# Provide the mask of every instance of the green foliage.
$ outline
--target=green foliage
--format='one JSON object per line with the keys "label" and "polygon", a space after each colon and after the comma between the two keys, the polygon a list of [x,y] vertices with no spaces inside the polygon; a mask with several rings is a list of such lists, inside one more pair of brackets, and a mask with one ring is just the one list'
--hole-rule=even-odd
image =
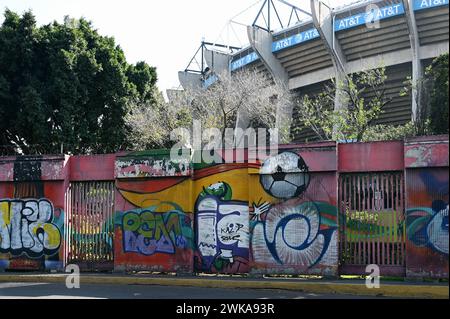
{"label": "green foliage", "polygon": [[416,126],[414,122],[409,122],[404,125],[393,126],[395,125],[378,125],[370,126],[364,133],[362,141],[366,142],[373,141],[396,140],[402,140],[407,137],[412,137],[417,135]]}
{"label": "green foliage", "polygon": [[448,134],[448,118],[449,114],[448,107],[448,92],[449,88],[448,67],[448,52],[434,59],[430,66],[426,68],[424,76],[415,82],[409,76],[404,83],[405,85],[400,95],[405,95],[414,93],[419,106],[415,123],[415,135],[421,136],[425,135]]}
{"label": "green foliage", "polygon": [[[313,129],[320,139],[325,140],[342,140],[363,141],[366,132],[375,119],[376,120],[383,111],[384,106],[391,102],[384,93],[385,91],[384,83],[386,79],[385,68],[379,68],[371,70],[358,72],[347,76],[345,82],[338,82],[333,80],[331,86],[327,86],[326,89],[313,99],[308,96],[304,96],[300,102],[301,105],[300,110],[301,121],[304,125]],[[335,100],[337,97],[339,104],[349,106],[335,109]],[[370,98],[365,97],[370,94]]]}
{"label": "green foliage", "polygon": [[5,19],[0,28],[0,115],[2,119],[0,126],[0,145],[9,145],[25,153],[32,152],[33,145],[39,145],[40,153],[52,153],[60,150],[60,145],[64,143],[64,150],[74,154],[104,152],[113,152],[128,146],[128,128],[125,122],[125,117],[129,110],[131,102],[154,102],[154,88],[157,78],[155,69],[142,62],[132,65],[128,64],[121,48],[117,46],[113,38],[99,35],[90,22],[83,19],[77,20],[66,17],[62,25],[56,22],[40,27],[36,26],[35,18],[31,12],[27,12],[20,16],[7,9],[4,14]]}
{"label": "green foliage", "polygon": [[429,117],[430,123],[430,129],[433,134],[449,134],[449,65],[449,54],[447,53],[435,59],[426,71],[426,77],[431,81],[430,100],[430,112]]}
{"label": "green foliage", "polygon": [[[331,88],[327,88],[327,90],[320,93],[316,98],[311,98],[306,94],[300,102],[301,103],[300,118],[300,122],[307,127],[311,128],[321,140],[328,140],[332,139],[333,131],[333,127],[336,120],[333,110],[334,104],[334,100],[331,96],[330,91]],[[300,133],[303,127],[293,127],[292,129],[293,133]]]}
{"label": "green foliage", "polygon": [[[403,125],[373,125],[383,112],[383,108],[391,101],[385,95],[385,89],[384,84],[386,77],[384,68],[355,73],[347,77],[345,83],[339,83],[335,81],[322,92],[313,98],[305,95],[299,102],[301,106],[299,111],[301,124],[312,129],[321,140],[370,141],[395,140],[419,135],[448,134],[449,130],[448,121],[449,115],[448,94],[449,88],[448,65],[449,58],[448,53],[435,59],[431,66],[427,68],[424,79],[416,83],[412,83],[411,77],[405,80],[405,87],[399,95],[408,95],[415,91],[416,98],[421,105],[417,120]],[[335,101],[336,97],[340,103],[349,107],[335,110]],[[302,131],[303,127],[294,127],[293,132]]]}

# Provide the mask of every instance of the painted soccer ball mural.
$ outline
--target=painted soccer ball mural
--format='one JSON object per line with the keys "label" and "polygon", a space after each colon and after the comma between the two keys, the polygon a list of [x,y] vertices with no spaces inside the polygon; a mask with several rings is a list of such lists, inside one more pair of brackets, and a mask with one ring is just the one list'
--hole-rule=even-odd
{"label": "painted soccer ball mural", "polygon": [[306,191],[310,181],[310,177],[308,168],[302,157],[295,153],[291,152],[285,152],[268,159],[264,162],[260,170],[260,182],[266,192],[272,196],[281,199],[288,199],[296,197]]}

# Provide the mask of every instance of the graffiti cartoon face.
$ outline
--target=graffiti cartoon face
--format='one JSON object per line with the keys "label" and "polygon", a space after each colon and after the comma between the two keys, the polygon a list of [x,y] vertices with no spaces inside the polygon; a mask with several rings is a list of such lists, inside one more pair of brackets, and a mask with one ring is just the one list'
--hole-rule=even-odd
{"label": "graffiti cartoon face", "polygon": [[306,191],[310,181],[310,177],[308,172],[308,168],[302,157],[295,153],[291,152],[286,152],[270,158],[264,162],[260,170],[260,182],[266,192],[272,196],[281,199],[288,199],[296,197]]}
{"label": "graffiti cartoon face", "polygon": [[241,259],[248,259],[249,236],[248,221],[249,215],[247,202],[221,200],[214,196],[210,196],[200,197],[197,202],[196,209],[197,246],[201,259],[201,264],[197,267],[210,272],[214,263],[217,265],[218,260],[233,264],[236,258]]}
{"label": "graffiti cartoon face", "polygon": [[200,195],[200,197],[210,196],[214,196],[220,199],[225,200],[231,200],[232,196],[232,191],[231,186],[224,182],[218,182],[220,183],[213,184],[206,188],[203,188],[203,191]]}

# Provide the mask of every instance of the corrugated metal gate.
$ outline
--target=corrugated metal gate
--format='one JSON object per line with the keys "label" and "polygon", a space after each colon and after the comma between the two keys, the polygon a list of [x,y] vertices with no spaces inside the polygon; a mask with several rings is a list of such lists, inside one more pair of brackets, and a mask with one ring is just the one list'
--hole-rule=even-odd
{"label": "corrugated metal gate", "polygon": [[114,222],[113,218],[114,210],[114,182],[79,182],[71,183],[66,197],[66,207],[67,211],[65,240],[66,264],[76,264],[80,266],[80,269],[87,271],[102,270],[113,270],[113,262]]}
{"label": "corrugated metal gate", "polygon": [[381,275],[405,275],[405,241],[404,180],[402,172],[386,173],[341,174],[339,180],[340,246],[340,274],[347,274],[364,275],[366,266],[372,264],[380,266]]}

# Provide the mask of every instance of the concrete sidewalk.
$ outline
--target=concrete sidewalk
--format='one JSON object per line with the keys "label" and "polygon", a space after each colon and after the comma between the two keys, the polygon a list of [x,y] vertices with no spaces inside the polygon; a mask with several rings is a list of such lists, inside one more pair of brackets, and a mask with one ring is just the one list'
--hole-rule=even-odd
{"label": "concrete sidewalk", "polygon": [[[367,296],[379,296],[403,298],[449,299],[449,288],[448,283],[426,283],[382,281],[380,289],[368,289],[365,284],[365,280],[335,280],[280,278],[254,278],[222,276],[183,276],[128,274],[82,273],[80,280],[81,284],[145,285],[202,287],[207,288],[230,288],[237,289],[241,288],[254,289],[278,289],[321,294],[345,294]],[[62,273],[53,274],[43,273],[14,273],[6,272],[0,274],[0,282],[64,283],[67,275]]]}

